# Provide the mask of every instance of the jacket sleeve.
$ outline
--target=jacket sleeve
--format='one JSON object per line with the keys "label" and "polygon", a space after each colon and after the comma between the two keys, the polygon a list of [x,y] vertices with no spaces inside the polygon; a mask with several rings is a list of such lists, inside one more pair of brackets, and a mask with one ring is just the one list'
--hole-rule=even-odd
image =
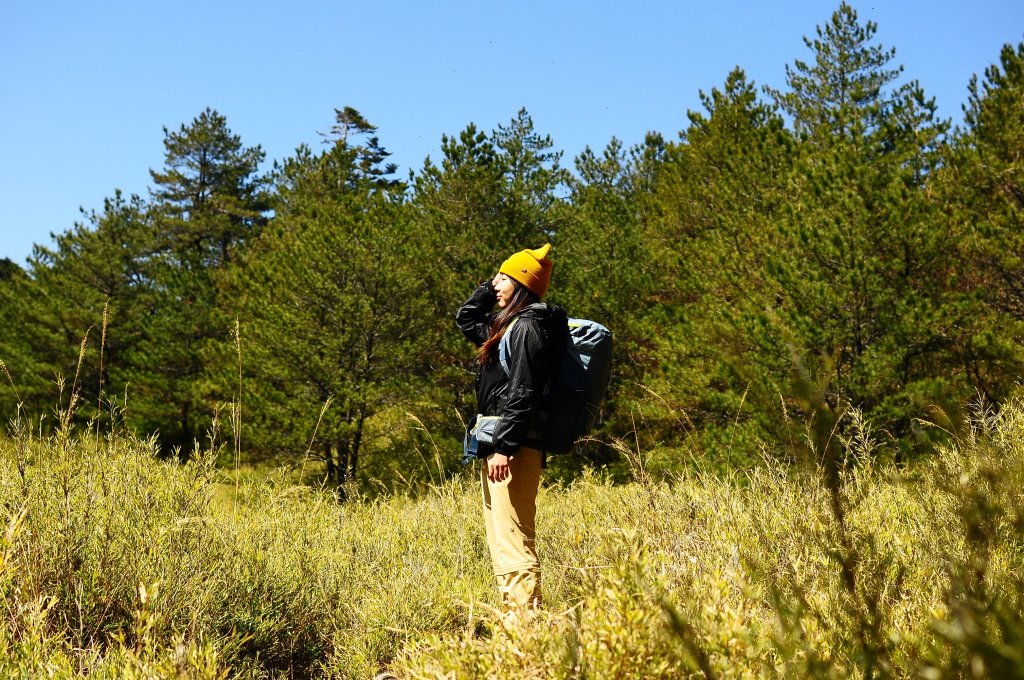
{"label": "jacket sleeve", "polygon": [[485,342],[489,334],[490,326],[490,314],[497,301],[496,291],[490,281],[486,281],[477,287],[466,302],[458,310],[455,317],[457,325],[465,337],[479,347]]}
{"label": "jacket sleeve", "polygon": [[542,404],[543,392],[548,380],[550,370],[548,358],[549,350],[539,323],[532,319],[520,319],[509,331],[508,355],[509,377],[506,398],[500,421],[494,435],[496,449],[507,454],[512,453],[526,442],[531,429],[535,424],[535,414]]}

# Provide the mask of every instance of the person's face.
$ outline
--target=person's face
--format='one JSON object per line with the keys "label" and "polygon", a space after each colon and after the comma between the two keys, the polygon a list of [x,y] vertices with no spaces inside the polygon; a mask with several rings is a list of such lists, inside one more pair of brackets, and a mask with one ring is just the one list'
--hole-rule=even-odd
{"label": "person's face", "polygon": [[503,309],[510,303],[514,290],[514,284],[513,280],[503,273],[498,273],[491,282],[497,293],[497,303],[499,308]]}

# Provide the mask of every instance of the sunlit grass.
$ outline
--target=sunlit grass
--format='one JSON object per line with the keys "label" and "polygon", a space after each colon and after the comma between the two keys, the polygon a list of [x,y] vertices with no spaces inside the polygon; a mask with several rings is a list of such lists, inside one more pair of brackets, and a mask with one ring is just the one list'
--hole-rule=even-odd
{"label": "sunlit grass", "polygon": [[407,493],[339,502],[331,489],[299,482],[296,467],[218,468],[214,452],[198,450],[185,462],[158,460],[153,443],[126,436],[77,435],[67,430],[41,440],[22,427],[0,441],[0,505],[4,514],[0,553],[0,675],[36,677],[371,677],[384,669],[404,677],[912,677],[1009,677],[1024,670],[1020,649],[1024,547],[1024,411],[1015,404],[979,420],[970,437],[907,470],[880,466],[856,455],[835,486],[814,470],[765,466],[735,477],[689,473],[667,480],[644,475],[642,459],[633,463],[638,482],[616,486],[594,473],[541,491],[539,519],[546,608],[524,627],[506,632],[495,623],[496,594],[481,523],[479,491],[471,471]]}

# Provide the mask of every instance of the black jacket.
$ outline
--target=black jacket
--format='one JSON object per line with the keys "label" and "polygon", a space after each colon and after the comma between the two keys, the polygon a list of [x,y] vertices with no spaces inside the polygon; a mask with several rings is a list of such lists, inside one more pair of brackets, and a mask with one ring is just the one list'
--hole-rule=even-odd
{"label": "black jacket", "polygon": [[[508,375],[495,355],[494,361],[477,366],[476,388],[478,413],[482,415],[500,415],[501,422],[496,431],[494,449],[482,444],[477,456],[484,457],[495,450],[511,453],[524,444],[539,449],[542,443],[536,438],[541,426],[539,416],[545,388],[564,353],[568,335],[567,316],[562,308],[545,303],[535,303],[524,309],[508,332],[509,371]],[[485,342],[489,334],[496,298],[495,290],[489,281],[479,286],[457,312],[456,321],[464,336],[478,347]]]}

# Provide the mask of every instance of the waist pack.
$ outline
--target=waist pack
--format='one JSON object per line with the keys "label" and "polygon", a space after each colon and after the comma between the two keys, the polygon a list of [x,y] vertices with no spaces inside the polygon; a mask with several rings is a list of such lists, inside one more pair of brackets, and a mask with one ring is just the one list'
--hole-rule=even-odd
{"label": "waist pack", "polygon": [[485,416],[478,414],[469,421],[464,437],[463,463],[468,463],[476,459],[480,443],[492,445],[494,441],[494,433],[498,424],[501,420],[500,416]]}
{"label": "waist pack", "polygon": [[[545,389],[542,413],[542,430],[539,434],[545,453],[569,453],[581,438],[590,433],[596,421],[610,380],[613,339],[611,330],[592,320],[569,318],[568,323],[568,337],[564,355]],[[508,362],[508,345],[512,328],[518,317],[509,324],[499,346],[499,359],[506,374],[510,373]]]}

